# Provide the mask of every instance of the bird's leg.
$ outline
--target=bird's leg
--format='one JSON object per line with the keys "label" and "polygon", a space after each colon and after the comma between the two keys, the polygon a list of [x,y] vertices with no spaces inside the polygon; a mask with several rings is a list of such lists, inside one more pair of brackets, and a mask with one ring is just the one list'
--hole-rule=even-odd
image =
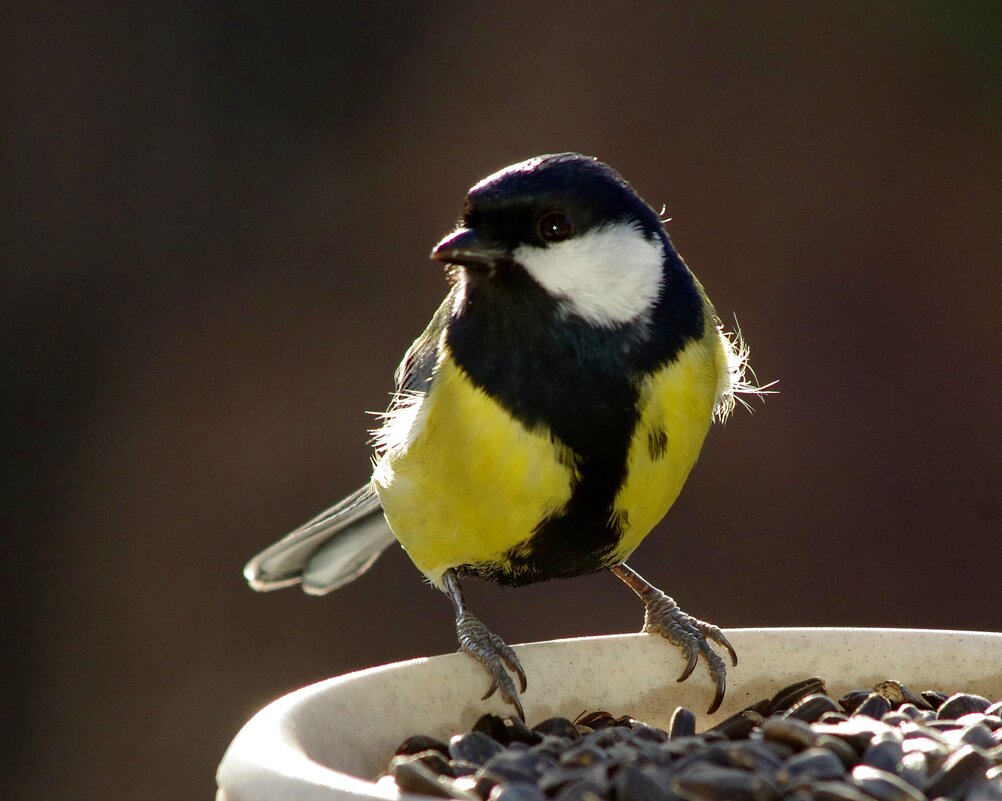
{"label": "bird's leg", "polygon": [[707,663],[716,687],[715,696],[707,714],[715,712],[722,702],[726,688],[726,667],[724,661],[710,646],[709,640],[725,648],[729,654],[734,666],[738,662],[736,652],[723,633],[718,627],[694,618],[682,611],[674,600],[643,579],[640,575],[623,563],[610,568],[611,572],[619,578],[637,594],[645,604],[644,632],[663,636],[673,644],[681,648],[688,663],[677,681],[683,681],[691,675],[701,655]]}
{"label": "bird's leg", "polygon": [[452,602],[455,610],[459,650],[471,656],[481,663],[491,678],[491,682],[483,698],[488,698],[499,690],[504,701],[514,707],[519,717],[524,721],[524,712],[510,671],[518,676],[522,693],[526,688],[526,676],[514,651],[501,638],[494,634],[467,609],[458,577],[454,569],[448,569],[443,576],[444,590]]}

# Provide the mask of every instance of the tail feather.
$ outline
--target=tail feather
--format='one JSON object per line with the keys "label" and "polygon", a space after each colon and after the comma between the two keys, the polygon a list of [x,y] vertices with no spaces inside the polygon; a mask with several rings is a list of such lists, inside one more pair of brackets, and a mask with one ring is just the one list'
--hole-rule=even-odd
{"label": "tail feather", "polygon": [[259,591],[268,591],[301,583],[307,593],[320,596],[352,581],[367,570],[394,538],[383,516],[378,497],[371,485],[366,485],[257,555],[248,562],[244,569],[244,576],[252,588]]}

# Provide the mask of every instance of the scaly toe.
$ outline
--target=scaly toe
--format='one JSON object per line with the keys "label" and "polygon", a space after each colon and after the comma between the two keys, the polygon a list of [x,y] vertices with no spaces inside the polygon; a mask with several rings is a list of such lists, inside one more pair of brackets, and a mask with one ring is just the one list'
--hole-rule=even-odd
{"label": "scaly toe", "polygon": [[518,676],[520,685],[520,691],[525,692],[527,684],[526,677],[523,669],[514,650],[509,646],[497,635],[491,634],[491,646],[493,651],[502,659],[509,671],[513,672]]}
{"label": "scaly toe", "polygon": [[482,623],[469,612],[465,612],[457,621],[457,633],[461,651],[476,659],[484,668],[490,677],[490,685],[481,700],[487,699],[498,691],[504,701],[514,707],[520,718],[524,721],[524,713],[514,681],[505,666],[518,676],[522,692],[526,687],[525,674],[514,651],[499,637],[490,632]]}
{"label": "scaly toe", "polygon": [[717,627],[694,618],[684,613],[670,597],[660,593],[659,597],[647,603],[644,631],[662,636],[681,649],[687,663],[677,681],[685,681],[693,672],[701,655],[705,661],[715,685],[714,698],[708,710],[708,714],[715,712],[722,702],[726,691],[726,664],[707,641],[712,641],[725,649],[736,666],[737,662],[736,652],[721,630]]}
{"label": "scaly toe", "polygon": [[726,649],[734,666],[738,665],[738,658],[735,650],[722,630],[716,626],[690,617],[690,621],[706,638],[711,640]]}

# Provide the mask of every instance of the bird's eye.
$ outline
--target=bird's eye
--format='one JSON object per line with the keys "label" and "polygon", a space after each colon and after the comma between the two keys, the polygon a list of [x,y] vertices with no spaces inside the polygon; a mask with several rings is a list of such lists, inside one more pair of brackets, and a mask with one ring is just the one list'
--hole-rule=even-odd
{"label": "bird's eye", "polygon": [[538,229],[540,237],[547,242],[559,242],[570,238],[574,232],[574,225],[569,215],[561,211],[551,211],[542,215],[538,221]]}

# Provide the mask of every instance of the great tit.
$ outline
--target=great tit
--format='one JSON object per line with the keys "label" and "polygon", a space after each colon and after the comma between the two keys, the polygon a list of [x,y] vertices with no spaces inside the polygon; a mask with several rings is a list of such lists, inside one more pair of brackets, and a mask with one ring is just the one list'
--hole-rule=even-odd
{"label": "great tit", "polygon": [[511,586],[610,570],[642,598],[646,611],[643,631],[660,635],[682,649],[688,663],[678,681],[689,676],[702,656],[717,687],[709,712],[718,709],[726,687],[726,663],[709,643],[717,643],[737,663],[735,651],[720,628],[691,617],[624,563],[673,503],[697,458],[711,421],[727,417],[745,383],[747,351],[739,339],[725,333],[703,288],[674,249],[660,217],[615,170],[594,158],[565,153],[532,158],[494,173],[469,189],[458,226],[433,248],[431,258],[446,265],[450,290],[426,329],[408,349],[395,375],[396,393],[374,436],[373,472],[368,484],[250,560],[243,574],[256,591],[300,584],[308,594],[323,595],[362,575],[390,543],[398,541],[415,565],[453,603],[460,649],[480,662],[491,678],[486,698],[496,691],[524,717],[515,677],[524,693],[527,680],[515,652],[468,611],[459,580],[468,575]]}

